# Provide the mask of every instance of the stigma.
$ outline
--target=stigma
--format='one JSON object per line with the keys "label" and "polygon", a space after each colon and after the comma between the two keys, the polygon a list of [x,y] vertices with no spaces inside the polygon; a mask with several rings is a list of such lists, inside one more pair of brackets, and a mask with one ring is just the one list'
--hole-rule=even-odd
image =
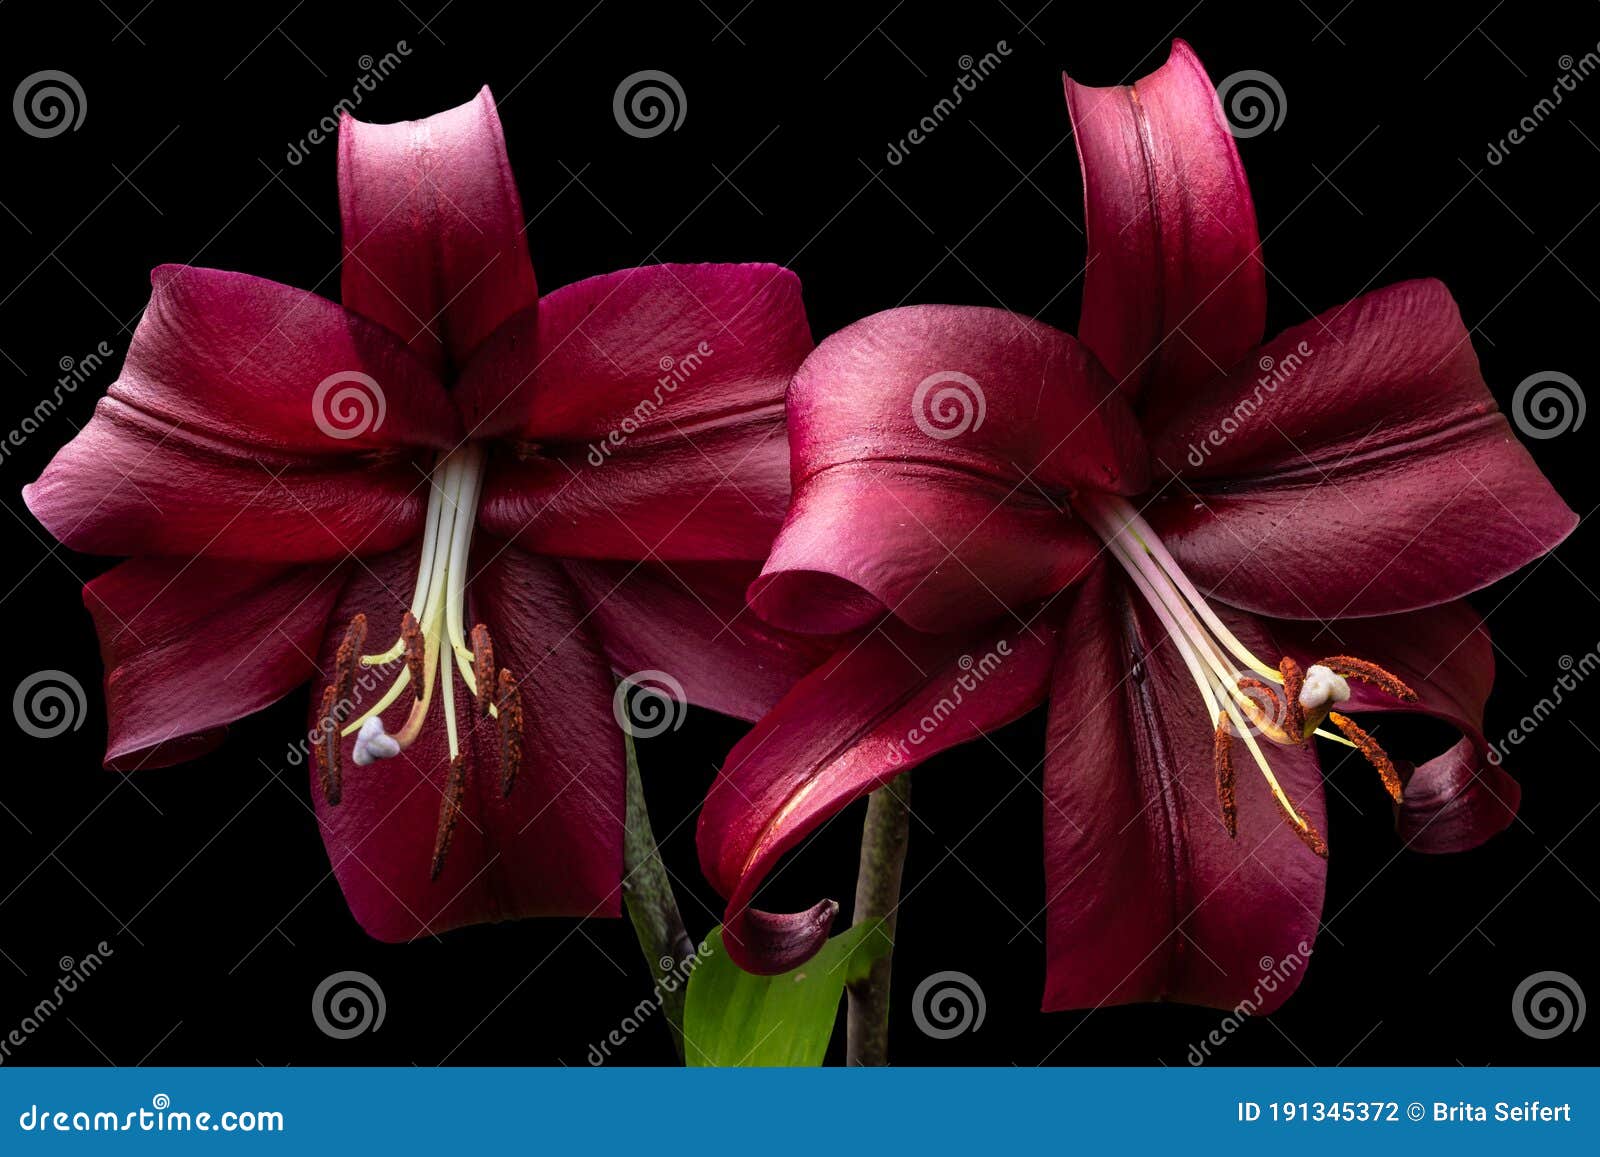
{"label": "stigma", "polygon": [[[523,716],[517,680],[507,668],[495,666],[493,641],[484,623],[465,630],[465,607],[470,550],[487,461],[485,448],[469,443],[440,456],[429,473],[429,496],[411,604],[397,624],[395,640],[383,651],[365,652],[368,616],[357,613],[346,627],[321,703],[322,737],[316,750],[320,786],[330,807],[342,799],[343,739],[356,736],[351,757],[359,767],[394,758],[413,745],[432,722],[435,699],[445,732],[450,764],[444,787],[430,876],[439,879],[465,795],[468,766],[462,752],[455,683],[464,689],[469,728],[475,716],[493,720],[499,734],[501,795],[510,794],[521,762]],[[358,668],[390,667],[402,661],[392,682],[371,707],[347,721]],[[409,692],[409,710],[399,731],[388,733],[382,715]]]}
{"label": "stigma", "polygon": [[1418,695],[1395,675],[1365,659],[1341,654],[1323,658],[1305,667],[1287,655],[1272,666],[1251,652],[1227,627],[1162,544],[1152,528],[1125,499],[1103,495],[1079,495],[1073,505],[1104,543],[1161,623],[1194,682],[1213,734],[1212,760],[1222,821],[1229,837],[1236,837],[1238,825],[1234,753],[1235,740],[1246,748],[1285,822],[1316,856],[1327,857],[1327,844],[1304,810],[1288,795],[1272,770],[1264,745],[1300,746],[1318,735],[1358,750],[1378,772],[1386,791],[1398,804],[1402,786],[1396,766],[1372,736],[1336,708],[1351,699],[1350,680],[1361,681],[1402,702],[1415,702]]}

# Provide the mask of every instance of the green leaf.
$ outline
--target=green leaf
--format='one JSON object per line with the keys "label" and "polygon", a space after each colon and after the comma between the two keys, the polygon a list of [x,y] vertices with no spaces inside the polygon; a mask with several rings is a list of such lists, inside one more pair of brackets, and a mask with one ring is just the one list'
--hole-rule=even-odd
{"label": "green leaf", "polygon": [[830,939],[819,953],[800,968],[775,976],[758,976],[743,971],[726,956],[720,926],[708,935],[689,981],[684,1018],[688,1066],[820,1066],[835,1024],[840,997],[846,985],[864,978],[875,960],[886,954],[893,945],[879,923],[871,921]]}

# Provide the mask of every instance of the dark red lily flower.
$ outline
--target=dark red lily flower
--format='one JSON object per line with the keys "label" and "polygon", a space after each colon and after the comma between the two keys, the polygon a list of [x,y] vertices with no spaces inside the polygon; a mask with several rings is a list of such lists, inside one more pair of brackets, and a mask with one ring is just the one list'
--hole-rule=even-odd
{"label": "dark red lily flower", "polygon": [[[1348,743],[1372,760],[1395,799],[1400,836],[1422,852],[1469,848],[1507,825],[1520,799],[1516,782],[1487,761],[1480,719],[1492,679],[1492,652],[1479,618],[1459,599],[1556,546],[1576,522],[1497,411],[1452,298],[1438,282],[1408,282],[1373,292],[1261,345],[1265,292],[1254,211],[1232,136],[1202,66],[1180,41],[1163,67],[1129,88],[1066,87],[1084,173],[1089,250],[1080,339],[1000,310],[926,305],[870,316],[824,341],[802,366],[788,397],[794,497],[751,601],[771,624],[833,633],[880,624],[797,685],[733,752],[699,822],[702,867],[728,900],[729,952],[755,972],[790,968],[815,951],[835,912],[831,902],[788,916],[749,907],[774,862],[841,807],[928,757],[1049,701],[1043,842],[1048,910],[1046,1010],[1163,998],[1231,1008],[1259,983],[1263,956],[1282,961],[1315,938],[1325,885],[1324,800],[1313,732]],[[1349,712],[1422,711],[1459,727],[1460,742],[1419,766],[1394,762]],[[1262,1006],[1275,1009],[1293,986],[1281,983]]]}
{"label": "dark red lily flower", "polygon": [[811,344],[796,277],[772,265],[662,265],[607,274],[538,297],[520,202],[489,90],[467,104],[415,123],[341,123],[338,171],[344,234],[342,304],[241,273],[163,266],[120,376],[87,425],[24,494],[33,512],[65,544],[80,551],[134,556],[88,584],[84,594],[102,642],[109,716],[108,767],[171,765],[220,745],[226,726],[312,679],[315,810],[352,913],[373,936],[395,941],[482,920],[532,915],[616,915],[620,896],[624,767],[612,672],[667,667],[695,703],[754,719],[816,658],[813,650],[737,615],[788,499],[782,391]]}

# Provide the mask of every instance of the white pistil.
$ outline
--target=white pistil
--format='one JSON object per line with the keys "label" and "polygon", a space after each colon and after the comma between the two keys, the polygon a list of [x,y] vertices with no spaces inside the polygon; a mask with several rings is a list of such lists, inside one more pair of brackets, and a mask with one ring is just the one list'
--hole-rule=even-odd
{"label": "white pistil", "polygon": [[1260,709],[1239,687],[1239,673],[1225,660],[1218,641],[1250,668],[1282,683],[1279,673],[1256,658],[1227,629],[1165,551],[1148,525],[1123,500],[1105,500],[1104,505],[1084,511],[1090,522],[1168,632],[1205,701],[1214,728],[1225,711],[1233,730],[1248,748],[1272,794],[1289,817],[1303,831],[1310,827],[1294,806],[1269,766],[1249,724],[1253,723],[1280,743],[1286,738],[1281,729],[1261,716]]}
{"label": "white pistil", "polygon": [[400,753],[400,745],[396,739],[386,733],[382,719],[378,717],[370,717],[362,724],[357,734],[353,752],[353,760],[357,765],[364,766],[380,759],[390,758]]}
{"label": "white pistil", "polygon": [[[465,589],[471,541],[487,458],[483,448],[470,443],[445,455],[434,465],[411,612],[423,640],[423,685],[401,730],[392,736],[385,732],[380,715],[393,705],[412,680],[410,666],[401,671],[386,693],[368,710],[345,726],[341,735],[358,734],[354,759],[359,765],[391,756],[416,741],[423,728],[437,682],[441,693],[450,757],[459,754],[459,738],[454,711],[453,679],[458,667],[467,687],[473,690],[472,653],[464,645],[463,630]],[[394,662],[406,654],[403,636],[385,651],[360,657],[364,666],[381,666]]]}
{"label": "white pistil", "polygon": [[1299,696],[1300,705],[1308,712],[1317,712],[1334,704],[1341,703],[1349,699],[1351,694],[1348,683],[1343,677],[1322,664],[1313,664],[1306,669],[1302,690]]}

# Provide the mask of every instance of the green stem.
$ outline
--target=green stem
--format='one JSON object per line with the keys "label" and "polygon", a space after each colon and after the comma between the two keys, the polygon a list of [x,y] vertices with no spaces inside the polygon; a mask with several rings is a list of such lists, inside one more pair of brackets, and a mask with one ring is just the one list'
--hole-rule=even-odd
{"label": "green stem", "polygon": [[651,828],[632,737],[624,732],[627,771],[624,858],[624,896],[629,915],[655,981],[662,1009],[670,1027],[674,1048],[681,1062],[684,1056],[683,1015],[688,974],[687,963],[695,954],[695,947],[688,935]]}
{"label": "green stem", "polygon": [[[855,925],[881,920],[883,933],[893,942],[910,827],[910,778],[907,774],[871,793],[863,833],[853,921]],[[867,977],[849,988],[847,1023],[847,1065],[880,1066],[888,1064],[889,1001],[893,949],[875,961]]]}

